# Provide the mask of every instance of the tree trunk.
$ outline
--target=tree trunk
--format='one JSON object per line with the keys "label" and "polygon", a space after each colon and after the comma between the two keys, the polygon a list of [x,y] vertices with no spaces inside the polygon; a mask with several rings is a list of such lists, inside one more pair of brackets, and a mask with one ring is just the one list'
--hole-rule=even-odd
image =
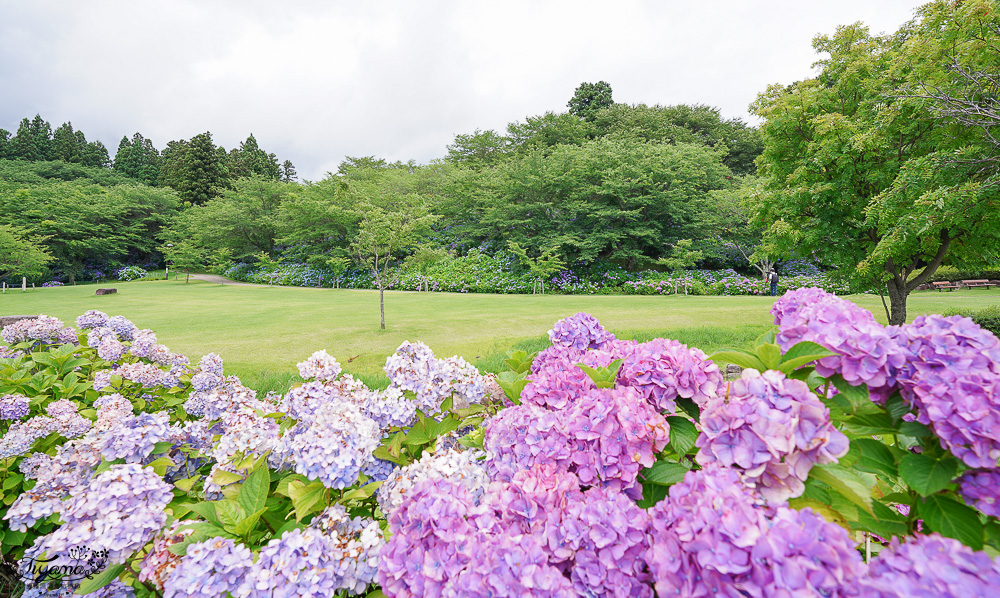
{"label": "tree trunk", "polygon": [[379,285],[380,297],[380,321],[381,329],[385,331],[385,325],[384,302],[384,293],[382,285],[380,281]]}
{"label": "tree trunk", "polygon": [[904,282],[901,286],[896,279],[890,279],[887,283],[888,292],[890,303],[890,307],[889,324],[898,326],[906,323],[906,303],[909,292]]}

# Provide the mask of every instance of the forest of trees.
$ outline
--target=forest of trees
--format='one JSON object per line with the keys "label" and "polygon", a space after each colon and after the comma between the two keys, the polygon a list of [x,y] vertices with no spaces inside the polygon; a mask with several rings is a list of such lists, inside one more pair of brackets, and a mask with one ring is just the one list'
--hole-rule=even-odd
{"label": "forest of trees", "polygon": [[[426,164],[391,162],[376,156],[348,157],[321,181],[298,182],[294,166],[259,147],[253,135],[230,151],[215,145],[208,131],[158,149],[140,133],[122,138],[114,157],[67,122],[54,130],[41,116],[23,120],[15,134],[0,130],[0,222],[12,239],[30,239],[51,257],[32,274],[71,282],[91,278],[117,264],[169,261],[195,268],[234,262],[285,261],[338,270],[346,264],[397,263],[422,255],[460,257],[473,250],[488,254],[516,247],[523,258],[575,266],[611,265],[633,271],[669,263],[680,246],[703,267],[734,267],[754,272],[746,256],[761,264],[803,256],[834,270],[838,275],[890,295],[893,320],[905,317],[905,296],[943,263],[974,267],[998,262],[997,122],[981,115],[997,114],[999,18],[995,0],[972,0],[960,3],[931,2],[896,33],[874,37],[859,23],[814,41],[820,57],[818,77],[765,90],[751,109],[763,120],[757,128],[704,105],[620,104],[607,81],[581,83],[562,110],[527,117],[500,130],[477,130],[456,135],[439,158]],[[15,267],[0,265],[0,275],[19,275]]]}

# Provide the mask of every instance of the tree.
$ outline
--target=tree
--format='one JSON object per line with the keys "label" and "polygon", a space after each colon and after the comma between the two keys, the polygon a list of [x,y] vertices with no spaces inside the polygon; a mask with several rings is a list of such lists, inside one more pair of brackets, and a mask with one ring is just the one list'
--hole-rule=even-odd
{"label": "tree", "polygon": [[509,145],[507,138],[498,134],[493,130],[482,131],[478,129],[473,133],[457,135],[453,144],[447,146],[448,154],[446,159],[453,163],[467,166],[476,169],[493,166],[505,158]]}
{"label": "tree", "polygon": [[429,231],[431,225],[437,217],[427,213],[420,197],[413,195],[400,195],[370,190],[363,190],[365,201],[358,206],[359,224],[358,232],[351,245],[351,251],[357,259],[371,270],[379,290],[380,308],[380,328],[385,330],[384,291],[389,264],[399,250],[418,241],[421,235]]}
{"label": "tree", "polygon": [[413,253],[405,259],[403,265],[404,269],[415,270],[421,274],[424,290],[425,292],[429,292],[427,273],[429,269],[432,265],[445,259],[448,257],[448,252],[441,248],[437,248],[426,245],[420,245]]}
{"label": "tree", "polygon": [[281,166],[281,172],[280,181],[287,183],[294,183],[298,177],[296,170],[293,164],[290,160],[285,160]]}
{"label": "tree", "polygon": [[540,251],[536,257],[530,257],[527,250],[511,240],[507,246],[519,259],[520,263],[529,269],[533,280],[533,295],[539,290],[541,294],[545,294],[545,279],[563,269],[565,264],[558,256],[559,246],[546,248]]}
{"label": "tree", "polygon": [[275,154],[266,152],[260,148],[252,133],[239,147],[230,151],[226,157],[225,162],[229,179],[242,178],[256,176],[264,179],[275,180],[281,179],[281,169],[277,161]]}
{"label": "tree", "polygon": [[164,243],[159,248],[169,266],[186,273],[185,283],[189,284],[190,274],[203,268],[208,257],[208,250],[204,247],[198,245],[194,239],[180,237],[167,233],[166,238],[173,242]]}
{"label": "tree", "polygon": [[176,190],[183,201],[190,205],[201,205],[220,195],[225,185],[221,168],[219,148],[214,145],[210,131],[195,136],[189,141],[170,141],[163,153],[163,164],[160,175],[161,183],[171,187]]}
{"label": "tree", "polygon": [[9,225],[0,225],[0,276],[16,275],[32,279],[40,277],[45,271],[45,267],[53,258],[42,243],[46,237],[35,237],[25,229]]}
{"label": "tree", "polygon": [[8,156],[8,151],[10,143],[10,132],[5,129],[0,128],[0,159],[6,159]]}
{"label": "tree", "polygon": [[567,104],[570,113],[585,120],[593,120],[594,116],[600,109],[613,105],[612,92],[611,86],[606,81],[600,81],[596,83],[583,82],[575,91],[573,96]]}
{"label": "tree", "polygon": [[[676,242],[670,253],[670,257],[663,257],[658,260],[657,263],[667,267],[675,276],[679,276],[681,271],[692,268],[697,262],[703,258],[703,252],[692,249],[692,241],[689,239],[681,239]],[[685,284],[685,294],[687,294],[687,287]]]}
{"label": "tree", "polygon": [[951,48],[971,42],[970,32],[983,14],[995,21],[999,11],[987,9],[985,0],[951,4],[937,1],[921,8],[921,19],[907,24],[894,35],[873,38],[861,24],[838,28],[833,36],[819,36],[813,46],[830,57],[819,61],[819,77],[787,87],[772,87],[758,98],[753,110],[766,121],[760,128],[765,148],[759,162],[765,184],[753,202],[755,224],[768,227],[763,250],[811,256],[836,266],[840,275],[887,291],[890,305],[885,308],[891,324],[905,323],[907,296],[947,259],[955,263],[983,265],[996,259],[996,248],[1000,238],[1000,201],[996,185],[986,185],[972,158],[983,149],[983,137],[976,130],[935,117],[925,100],[904,94],[918,81],[941,80],[954,76],[946,68]]}
{"label": "tree", "polygon": [[126,136],[121,139],[114,161],[113,169],[125,175],[151,186],[155,185],[159,182],[161,157],[159,152],[149,139],[144,138],[141,133],[136,132],[130,141]]}
{"label": "tree", "polygon": [[82,150],[80,142],[72,126],[71,121],[63,124],[54,131],[52,143],[52,159],[73,163],[80,163],[82,160]]}
{"label": "tree", "polygon": [[22,119],[16,134],[11,140],[7,149],[9,158],[31,161],[42,161],[49,160],[52,152],[52,135],[51,126],[37,114],[30,122],[27,118]]}

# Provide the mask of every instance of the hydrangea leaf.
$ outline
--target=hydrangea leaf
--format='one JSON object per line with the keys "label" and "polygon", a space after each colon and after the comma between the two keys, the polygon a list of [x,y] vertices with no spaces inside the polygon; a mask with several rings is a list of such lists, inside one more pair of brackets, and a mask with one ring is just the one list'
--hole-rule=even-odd
{"label": "hydrangea leaf", "polygon": [[644,470],[641,474],[645,481],[651,484],[670,486],[683,480],[685,475],[689,469],[682,464],[663,461],[655,462],[650,468]]}
{"label": "hydrangea leaf", "polygon": [[860,470],[893,478],[899,474],[894,455],[882,442],[869,438],[860,438],[851,441],[852,448],[857,447],[860,451],[860,455],[853,466]]}
{"label": "hydrangea leaf", "polygon": [[240,488],[237,500],[239,504],[246,513],[253,513],[265,507],[270,488],[270,476],[268,468],[262,465],[250,473]]}
{"label": "hydrangea leaf", "polygon": [[767,369],[777,370],[780,366],[782,357],[780,348],[777,344],[771,343],[757,345],[756,350],[757,356]]}
{"label": "hydrangea leaf", "polygon": [[868,387],[863,384],[855,386],[848,383],[839,375],[834,375],[831,380],[838,392],[830,399],[847,414],[855,414],[884,413],[877,405],[871,401],[870,394]]}
{"label": "hydrangea leaf", "polygon": [[767,367],[756,354],[741,350],[734,349],[730,350],[718,351],[708,356],[708,359],[717,363],[731,363],[739,366],[745,369],[754,369],[761,371],[768,369]]}
{"label": "hydrangea leaf", "polygon": [[802,496],[788,500],[788,506],[799,511],[804,508],[809,508],[822,516],[828,521],[835,523],[843,527],[847,527],[847,522],[842,514],[828,505],[815,499]]}
{"label": "hydrangea leaf", "polygon": [[85,578],[74,593],[78,595],[86,595],[95,592],[111,583],[121,575],[125,570],[124,564],[115,564],[109,566],[98,574]]}
{"label": "hydrangea leaf", "polygon": [[294,481],[289,484],[289,495],[292,500],[296,515],[296,519],[300,521],[310,513],[321,510],[320,506],[326,490],[322,483],[318,482],[314,482],[307,485],[298,481]]}
{"label": "hydrangea leaf", "polygon": [[941,495],[933,495],[925,498],[917,506],[919,515],[930,530],[955,539],[976,550],[980,550],[983,545],[983,527],[975,510],[952,499]]}
{"label": "hydrangea leaf", "polygon": [[925,455],[920,454],[908,453],[900,459],[899,470],[900,476],[905,483],[922,496],[926,497],[938,492],[946,487],[956,475],[959,464],[957,460],[952,457],[947,457],[937,460]]}
{"label": "hydrangea leaf", "polygon": [[869,437],[874,435],[891,434],[896,434],[898,431],[892,422],[891,418],[885,413],[874,413],[872,414],[862,414],[847,418],[843,422],[849,437]]}
{"label": "hydrangea leaf", "polygon": [[679,456],[688,453],[694,446],[699,434],[697,429],[693,423],[685,417],[677,416],[666,417],[670,431],[670,446]]}
{"label": "hydrangea leaf", "polygon": [[871,514],[859,509],[857,520],[851,523],[852,528],[878,535],[884,538],[895,536],[908,536],[910,531],[906,521],[906,517],[894,509],[887,506],[878,501],[873,501],[873,510]]}
{"label": "hydrangea leaf", "polygon": [[826,484],[851,502],[868,512],[872,513],[872,497],[869,489],[858,475],[852,471],[836,464],[827,464],[823,465],[814,465],[810,472],[810,478],[818,480]]}

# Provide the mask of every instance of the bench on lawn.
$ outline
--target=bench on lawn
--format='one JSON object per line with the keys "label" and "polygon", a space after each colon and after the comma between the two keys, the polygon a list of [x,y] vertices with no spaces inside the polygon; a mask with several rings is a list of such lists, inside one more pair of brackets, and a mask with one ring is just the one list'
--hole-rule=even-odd
{"label": "bench on lawn", "polygon": [[949,290],[959,289],[960,287],[959,283],[954,283],[947,281],[942,281],[938,282],[932,282],[932,288],[940,291],[945,290]]}
{"label": "bench on lawn", "polygon": [[984,279],[982,280],[965,280],[961,281],[961,284],[969,288],[989,288],[993,286],[998,286],[994,283],[992,283],[988,280]]}

